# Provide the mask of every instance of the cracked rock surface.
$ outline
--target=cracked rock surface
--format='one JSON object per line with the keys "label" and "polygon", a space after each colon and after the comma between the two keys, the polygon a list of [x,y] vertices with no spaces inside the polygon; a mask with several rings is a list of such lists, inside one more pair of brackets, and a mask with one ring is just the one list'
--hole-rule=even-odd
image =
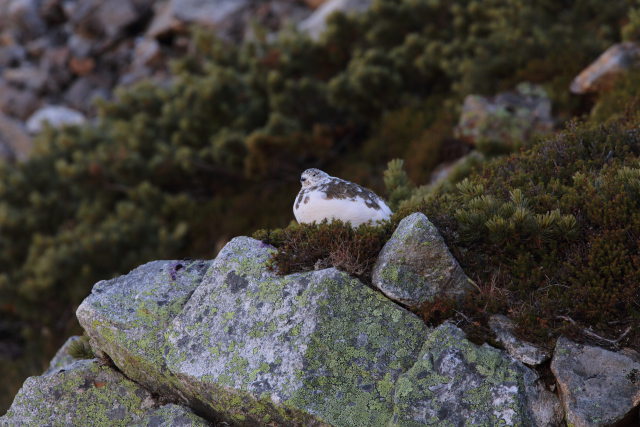
{"label": "cracked rock surface", "polygon": [[632,423],[627,425],[636,425],[639,421],[637,408],[640,403],[640,363],[627,355],[613,352],[597,347],[575,343],[561,336],[557,342],[551,366],[559,387],[560,395],[566,414],[567,424],[577,427],[613,425],[617,423]]}
{"label": "cracked rock surface", "polygon": [[[78,309],[78,318],[97,349],[109,355],[121,371],[154,393],[169,396],[210,419],[238,425],[325,425],[348,426],[429,424],[433,419],[453,422],[472,410],[478,422],[498,422],[510,425],[539,422],[534,408],[541,405],[551,414],[544,390],[536,386],[537,375],[520,363],[489,347],[478,347],[467,341],[462,331],[449,325],[430,331],[418,317],[348,275],[333,268],[279,277],[266,267],[274,248],[244,236],[231,240],[213,262],[191,262],[161,261],[147,264],[122,277],[95,285],[93,292]],[[439,406],[434,415],[424,416],[426,408]]]}

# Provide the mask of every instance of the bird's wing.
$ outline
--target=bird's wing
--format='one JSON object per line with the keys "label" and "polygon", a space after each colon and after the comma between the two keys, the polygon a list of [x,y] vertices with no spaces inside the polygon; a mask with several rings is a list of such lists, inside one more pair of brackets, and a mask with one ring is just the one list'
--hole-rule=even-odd
{"label": "bird's wing", "polygon": [[323,192],[323,199],[361,199],[369,207],[373,209],[382,209],[383,202],[375,193],[368,189],[352,182],[343,180],[338,178],[333,178],[318,185],[318,189]]}

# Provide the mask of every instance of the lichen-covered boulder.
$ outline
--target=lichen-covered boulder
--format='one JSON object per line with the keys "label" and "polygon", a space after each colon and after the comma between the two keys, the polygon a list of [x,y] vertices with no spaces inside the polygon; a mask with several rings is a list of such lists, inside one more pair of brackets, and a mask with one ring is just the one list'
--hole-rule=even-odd
{"label": "lichen-covered boulder", "polygon": [[[235,424],[262,425],[271,423],[289,425],[317,425],[328,423],[339,426],[385,425],[393,415],[393,391],[396,378],[412,366],[429,331],[419,318],[344,273],[330,269],[279,277],[266,267],[273,249],[256,240],[242,237],[232,240],[221,252],[200,281],[198,273],[181,285],[170,278],[170,263],[148,264],[126,276],[110,282],[99,283],[78,310],[78,318],[97,348],[107,353],[124,373],[155,392],[176,397],[210,417]],[[193,293],[194,283],[201,283]],[[184,275],[190,268],[181,269]]]}
{"label": "lichen-covered boulder", "polygon": [[79,307],[76,314],[80,323],[92,340],[93,348],[105,352],[129,378],[158,393],[176,396],[176,391],[172,384],[164,362],[164,335],[170,323],[182,308],[201,281],[210,264],[210,261],[154,261],[139,267],[130,273],[112,280],[98,282],[93,288],[91,294]]}
{"label": "lichen-covered boulder", "polygon": [[150,393],[111,368],[102,366],[95,360],[82,360],[73,363],[48,375],[28,378],[23,385],[6,415],[0,418],[0,426],[45,426],[49,425],[68,426],[206,426],[211,425],[186,408],[172,404],[161,406]]}
{"label": "lichen-covered boulder", "polygon": [[626,42],[613,45],[577,76],[570,85],[570,91],[576,94],[583,94],[602,91],[612,87],[616,78],[623,73],[640,66],[640,45],[632,42]]}
{"label": "lichen-covered boulder", "polygon": [[388,297],[410,307],[416,307],[426,302],[431,302],[438,297],[461,299],[472,287],[471,282],[450,252],[442,237],[434,225],[421,213],[414,213],[401,221],[391,238],[382,249],[373,270],[372,283]]}
{"label": "lichen-covered boulder", "polygon": [[538,384],[538,377],[536,373],[497,349],[484,345],[479,347],[468,341],[461,330],[449,323],[445,323],[432,332],[424,345],[418,362],[399,378],[394,393],[395,413],[392,425],[404,426],[419,425],[487,425],[548,426],[559,425],[562,416],[557,398]]}
{"label": "lichen-covered boulder", "polygon": [[566,413],[567,424],[575,427],[621,425],[635,425],[638,421],[638,407],[640,403],[640,362],[624,354],[613,352],[597,347],[575,343],[561,336],[557,342],[551,367],[559,387],[560,396]]}
{"label": "lichen-covered boulder", "polygon": [[494,333],[498,342],[501,343],[510,355],[521,362],[531,366],[537,366],[549,360],[550,356],[549,352],[529,342],[519,339],[515,334],[515,325],[508,317],[501,315],[494,315],[490,317],[489,326]]}

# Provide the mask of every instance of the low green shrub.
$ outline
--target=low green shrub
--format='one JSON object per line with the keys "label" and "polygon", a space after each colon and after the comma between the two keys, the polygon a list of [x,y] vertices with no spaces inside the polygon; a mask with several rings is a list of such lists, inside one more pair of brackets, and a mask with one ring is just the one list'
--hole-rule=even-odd
{"label": "low green shrub", "polygon": [[[495,299],[492,310],[502,311],[517,319],[524,336],[547,344],[570,322],[599,331],[603,337],[614,338],[625,328],[640,321],[640,239],[640,201],[638,190],[640,186],[640,135],[634,125],[616,123],[606,126],[575,126],[518,154],[490,162],[479,172],[458,184],[454,190],[430,195],[414,208],[424,211],[441,231],[465,270],[481,289]],[[485,311],[487,299],[474,297],[467,308],[470,315]],[[636,332],[627,336],[626,344],[640,346],[640,334]]]}
{"label": "low green shrub", "polygon": [[268,230],[260,230],[254,233],[253,237],[266,243],[276,246],[279,250],[273,255],[271,267],[280,274],[288,274],[296,272],[334,267],[360,278],[369,283],[371,279],[371,274],[377,255],[393,231],[393,222],[387,222],[377,226],[365,224],[353,229],[349,224],[339,221],[325,222],[309,224],[299,224],[293,223],[284,229]]}

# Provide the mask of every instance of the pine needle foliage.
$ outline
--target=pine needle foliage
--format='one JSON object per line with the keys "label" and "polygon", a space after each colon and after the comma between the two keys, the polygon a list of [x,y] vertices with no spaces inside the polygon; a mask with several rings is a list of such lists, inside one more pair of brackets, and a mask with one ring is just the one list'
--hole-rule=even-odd
{"label": "pine needle foliage", "polygon": [[[482,170],[459,183],[453,190],[436,194],[412,208],[421,210],[437,225],[463,267],[482,291],[468,300],[465,310],[471,318],[482,319],[495,312],[503,312],[517,319],[524,337],[550,345],[559,332],[566,331],[568,318],[585,328],[592,328],[612,340],[630,325],[636,330],[640,320],[640,135],[634,124],[617,122],[606,126],[575,125],[523,152],[487,163]],[[640,346],[640,334],[633,332],[622,345]]]}
{"label": "pine needle foliage", "polygon": [[69,346],[67,352],[70,356],[76,359],[92,359],[96,357],[93,350],[90,345],[88,336],[83,336],[78,339],[72,342]]}

